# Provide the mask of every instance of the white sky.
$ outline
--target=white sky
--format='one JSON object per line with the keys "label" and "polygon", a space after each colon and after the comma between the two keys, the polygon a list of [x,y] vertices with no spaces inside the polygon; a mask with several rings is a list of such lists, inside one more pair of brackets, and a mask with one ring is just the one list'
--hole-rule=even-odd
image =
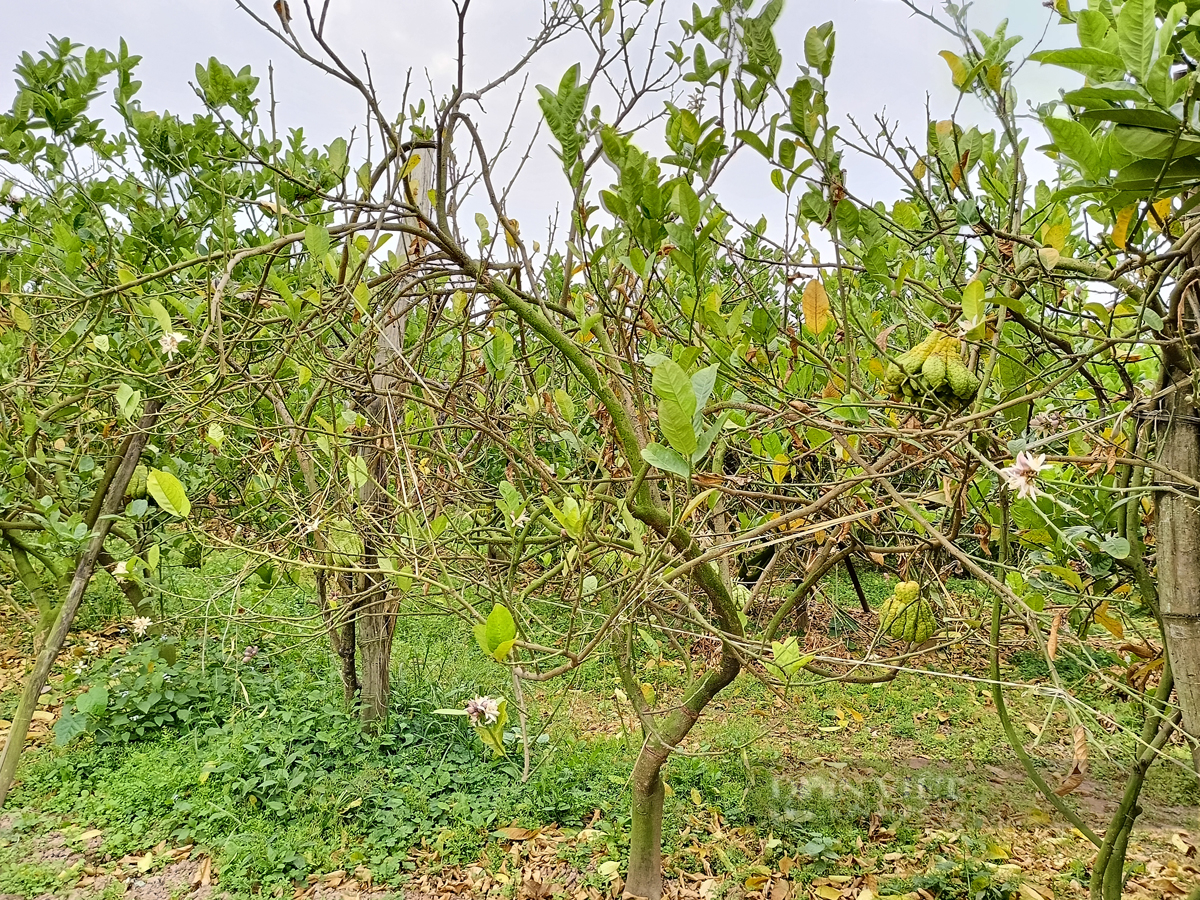
{"label": "white sky", "polygon": [[[201,108],[190,87],[196,63],[215,56],[236,71],[248,63],[261,79],[265,97],[268,63],[274,63],[280,130],[300,124],[310,137],[323,143],[364,122],[363,104],[352,90],[302,62],[228,0],[7,0],[0,37],[0,70],[10,70],[20,51],[41,51],[49,34],[115,50],[121,37],[143,58],[138,70],[143,107],[189,114]],[[809,26],[833,19],[838,35],[831,87],[831,108],[835,119],[849,114],[865,125],[882,110],[923,146],[927,98],[934,119],[948,118],[959,99],[939,50],[958,49],[949,35],[910,13],[898,0],[790,0],[775,32],[785,59],[785,81],[802,55],[802,39]],[[425,71],[440,95],[452,84],[456,35],[450,0],[333,0],[328,35],[345,60],[360,66],[365,53],[389,114],[395,112],[407,70],[413,69],[414,87],[428,97]],[[468,86],[492,78],[519,57],[541,14],[541,0],[474,0],[467,22]],[[509,213],[524,220],[523,233],[536,237],[566,189],[544,133],[512,196]],[[972,9],[970,23],[990,32],[1000,18],[1010,18],[1009,33],[1026,37],[1019,49],[1029,53],[1055,16],[1037,0],[979,0]],[[743,163],[731,170],[719,191],[722,200],[753,221],[759,210],[776,222],[782,213],[782,196],[768,183],[765,168]],[[556,84],[565,68],[579,60],[580,44],[565,40],[549,48],[534,67],[517,143],[525,143],[537,118],[532,83]],[[1018,82],[1022,105],[1051,99],[1059,86],[1071,83],[1070,74],[1029,64]],[[849,185],[853,193],[872,199],[894,199],[896,185],[883,169],[848,159]],[[508,117],[512,94],[487,104],[494,130]],[[1043,47],[1066,46],[1072,37],[1063,27],[1052,25]],[[958,121],[992,128],[975,105],[965,104]],[[668,23],[690,15],[691,0],[669,0]],[[247,0],[266,20],[275,21],[270,0]],[[1033,147],[1046,141],[1039,125],[1026,119]],[[12,93],[11,83],[0,82],[0,107],[8,107]],[[302,0],[291,0],[294,14],[301,16]],[[1034,171],[1048,176],[1049,165]]]}

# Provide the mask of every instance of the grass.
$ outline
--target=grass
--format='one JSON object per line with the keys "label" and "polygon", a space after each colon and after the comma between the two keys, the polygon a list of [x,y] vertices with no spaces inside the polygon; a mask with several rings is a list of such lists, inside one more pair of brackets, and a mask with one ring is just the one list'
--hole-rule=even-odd
{"label": "grass", "polygon": [[[514,824],[531,828],[552,824],[589,836],[587,843],[565,843],[562,853],[600,887],[597,863],[628,852],[630,764],[639,742],[630,710],[613,697],[618,680],[602,654],[570,680],[530,691],[534,725],[546,738],[534,745],[531,778],[522,784],[518,756],[492,758],[463,720],[438,714],[473,695],[511,692],[507,672],[477,653],[467,625],[447,616],[402,619],[394,652],[393,714],[383,735],[368,739],[341,705],[341,687],[328,655],[299,638],[313,611],[307,585],[243,575],[240,559],[217,556],[201,571],[173,570],[165,585],[196,627],[182,638],[171,673],[189,686],[190,721],[126,743],[119,729],[98,730],[64,748],[45,748],[27,755],[7,831],[0,825],[0,892],[31,898],[64,890],[76,874],[21,857],[33,837],[70,825],[103,830],[102,853],[113,859],[160,844],[195,844],[212,854],[222,889],[238,897],[284,891],[311,874],[366,866],[377,883],[398,884],[419,871],[499,860],[495,829]],[[685,748],[669,765],[664,844],[669,866],[744,880],[789,861],[792,880],[804,883],[877,864],[890,852],[922,868],[893,880],[892,887],[963,897],[973,883],[1000,899],[1009,892],[997,849],[998,809],[1013,823],[1045,824],[1040,804],[1020,777],[997,780],[991,770],[1014,768],[984,684],[979,652],[954,661],[963,679],[898,678],[885,684],[800,686],[785,707],[754,677],[742,677],[706,712]],[[1009,699],[1017,722],[1050,726],[1040,751],[1052,783],[1069,763],[1068,718],[1035,694],[1013,691]],[[1143,794],[1146,806],[1196,804],[1196,783],[1176,767],[1157,765]],[[1113,721],[1132,725],[1137,713],[1108,693],[1086,667],[1062,665],[1059,671]],[[137,656],[119,646],[76,681],[69,675],[58,690],[71,697],[119,665],[131,679]],[[639,673],[665,697],[682,679],[681,668],[650,661]],[[1112,739],[1112,761],[1096,760],[1094,779],[1117,781],[1129,744]],[[1018,650],[1005,665],[1029,680],[1046,679],[1035,657]],[[887,580],[862,572],[863,589],[876,608],[892,589]],[[848,581],[832,581],[828,595],[850,610],[859,603]],[[104,626],[110,600],[103,587],[85,626]],[[968,605],[978,595],[970,582],[949,586]],[[928,835],[952,833],[951,847],[934,848]],[[252,661],[240,655],[250,644],[263,649]],[[14,697],[0,694],[0,716]],[[841,639],[868,641],[849,630]]]}

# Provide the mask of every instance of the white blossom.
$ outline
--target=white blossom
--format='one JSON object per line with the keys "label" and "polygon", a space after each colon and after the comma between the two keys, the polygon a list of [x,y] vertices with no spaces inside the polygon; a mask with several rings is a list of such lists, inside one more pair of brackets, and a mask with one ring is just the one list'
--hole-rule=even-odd
{"label": "white blossom", "polygon": [[164,332],[159,339],[159,345],[163,353],[170,359],[179,352],[180,344],[189,341],[185,334],[176,332]]}
{"label": "white blossom", "polygon": [[1034,500],[1043,493],[1036,485],[1035,481],[1039,473],[1045,466],[1045,454],[1035,456],[1023,450],[1016,455],[1013,465],[1000,470],[1000,474],[1004,479],[1008,486],[1016,492],[1019,498]]}
{"label": "white blossom", "polygon": [[485,725],[495,724],[499,718],[499,702],[496,698],[477,696],[466,703],[466,711],[473,725],[478,725],[481,721]]}
{"label": "white blossom", "polygon": [[145,635],[153,622],[150,618],[142,616],[133,619],[131,623],[131,628],[134,634],[140,637]]}

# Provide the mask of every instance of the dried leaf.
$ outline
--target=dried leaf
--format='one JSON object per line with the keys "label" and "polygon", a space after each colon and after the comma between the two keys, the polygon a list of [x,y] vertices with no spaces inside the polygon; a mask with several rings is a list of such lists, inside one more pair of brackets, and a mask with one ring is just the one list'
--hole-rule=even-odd
{"label": "dried leaf", "polygon": [[1074,730],[1074,758],[1072,767],[1060,785],[1054,792],[1060,796],[1065,796],[1079,787],[1082,783],[1087,771],[1087,761],[1088,757],[1086,729],[1081,726],[1076,726]]}
{"label": "dried leaf", "polygon": [[1051,622],[1049,636],[1047,642],[1047,651],[1051,660],[1055,660],[1057,651],[1059,631],[1063,618],[1062,613],[1058,612],[1054,614]]}

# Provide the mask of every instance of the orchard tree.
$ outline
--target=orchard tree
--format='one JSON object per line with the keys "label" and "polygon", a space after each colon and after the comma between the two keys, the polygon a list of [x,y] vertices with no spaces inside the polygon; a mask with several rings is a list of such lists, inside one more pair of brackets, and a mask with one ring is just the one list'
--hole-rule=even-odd
{"label": "orchard tree", "polygon": [[[314,571],[318,621],[336,655],[346,698],[377,729],[388,716],[391,637],[405,611],[455,614],[472,625],[480,651],[509,668],[528,772],[532,719],[522,686],[569,675],[600,655],[613,663],[644,740],[632,768],[633,809],[628,893],[659,898],[665,769],[712,701],[744,671],[784,698],[831,680],[869,681],[936,664],[928,651],[985,634],[997,711],[1014,749],[1041,792],[1099,848],[1092,894],[1119,897],[1141,781],[1156,758],[1177,763],[1188,715],[1187,629],[1175,635],[1181,580],[1156,579],[1195,520],[1186,504],[1200,482],[1157,407],[1178,396],[1189,344],[1189,209],[1124,155],[1128,132],[1170,137],[1144,156],[1165,171],[1185,142],[1190,76],[1164,83],[1189,62],[1186,12],[1145,3],[1077,14],[1084,46],[1041,56],[1103,78],[1043,109],[1062,183],[1029,184],[1013,76],[1019,38],[969,30],[957,6],[933,21],[957,42],[943,53],[955,86],[980,98],[994,124],[934,120],[914,145],[889,120],[847,129],[827,101],[837,45],[833,23],[815,24],[791,47],[776,30],[782,3],[726,0],[675,24],[670,4],[603,1],[591,7],[552,5],[524,55],[486,84],[464,84],[468,5],[458,7],[457,79],[424,99],[406,93],[397,115],[325,37],[328,6],[242,5],[289,48],[360,95],[371,115],[361,139],[316,149],[261,115],[256,79],[213,60],[196,71],[204,113],[191,121],[139,108],[130,57],[55,47],[2,124],[20,202],[0,228],[8,243],[4,347],[25,389],[5,398],[27,433],[12,453],[4,528],[9,560],[36,601],[87,546],[26,694],[36,698],[97,559],[120,574],[135,605],[153,585],[151,553],[197,540],[246,552],[249,572]],[[1096,717],[1060,680],[1054,660],[1066,655],[1092,669],[1097,634],[1126,638],[1131,668],[1122,692],[1144,710],[1123,804],[1101,835],[1062,799],[1082,781]],[[524,164],[480,112],[557,40],[578,44],[582,60],[536,94],[557,160],[565,228],[543,247],[525,234],[506,206]],[[1005,626],[1023,628],[1046,654],[1053,696],[1069,714],[1073,764],[1052,787],[1008,719],[1002,685]],[[875,640],[856,658],[836,653],[810,625],[823,580],[877,566],[899,576]],[[773,224],[720,189],[735,156],[751,157],[786,202],[787,218]],[[856,195],[847,169],[865,153],[893,171],[901,199],[889,205]],[[479,698],[466,710],[493,751],[506,754],[507,698]],[[122,132],[110,139],[85,115],[101,79],[114,73]],[[943,583],[961,570],[991,589],[986,609],[949,595]],[[124,495],[141,461],[150,499]],[[186,520],[206,527],[163,533],[161,524]]]}

